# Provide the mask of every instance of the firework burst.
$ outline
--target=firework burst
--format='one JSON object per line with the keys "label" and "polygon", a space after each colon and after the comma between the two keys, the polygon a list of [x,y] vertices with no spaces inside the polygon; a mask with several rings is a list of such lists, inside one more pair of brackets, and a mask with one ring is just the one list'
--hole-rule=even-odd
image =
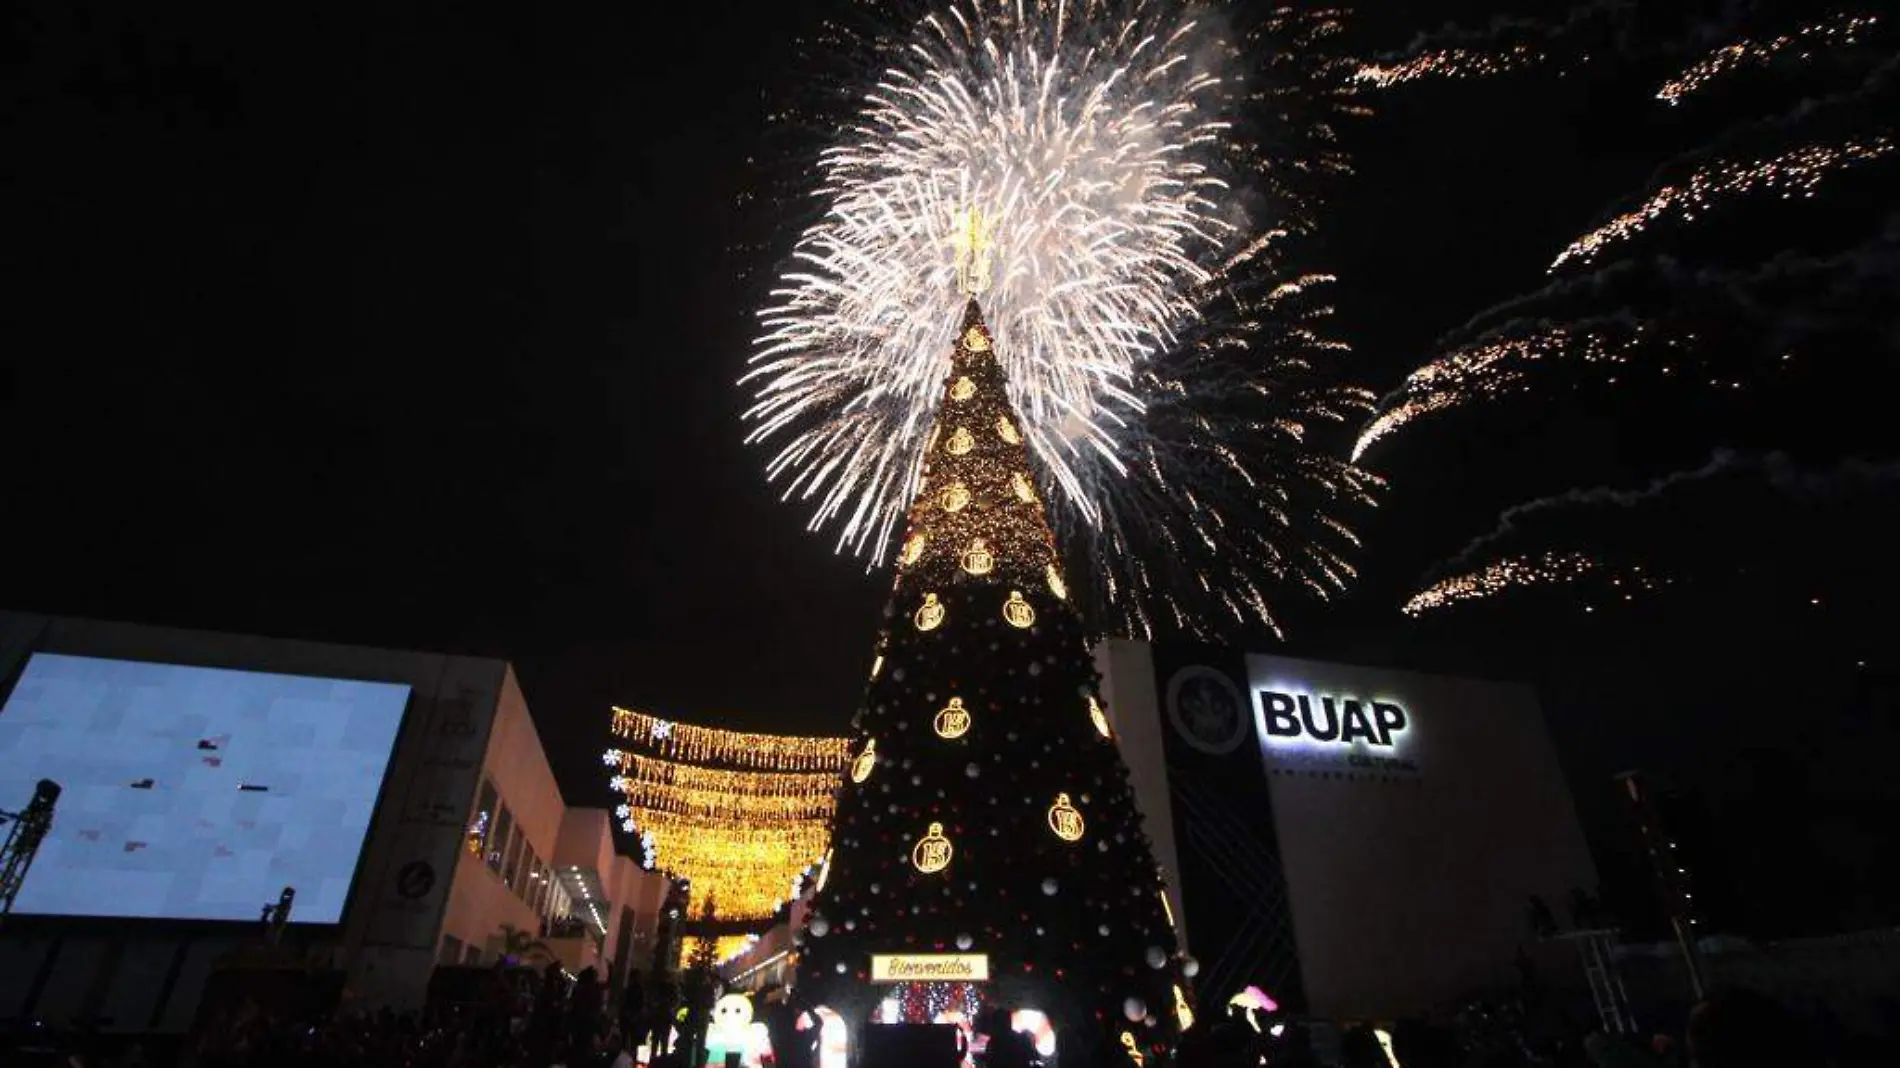
{"label": "firework burst", "polygon": [[[862,90],[818,159],[820,217],[800,235],[765,308],[750,372],[749,440],[772,448],[767,475],[811,509],[810,527],[835,531],[837,549],[880,562],[919,483],[922,449],[953,346],[959,223],[972,208],[985,214],[994,270],[982,300],[1063,534],[1106,565],[1095,601],[1101,623],[1198,630],[1218,611],[1241,622],[1273,622],[1268,596],[1284,584],[1328,594],[1350,581],[1350,533],[1334,512],[1368,498],[1377,481],[1316,445],[1321,427],[1358,418],[1372,397],[1334,384],[1326,372],[1344,348],[1323,334],[1325,275],[1297,269],[1291,252],[1309,225],[1301,182],[1343,168],[1326,121],[1344,107],[1349,64],[1317,61],[1332,18],[1194,0],[958,0],[920,12],[869,43]],[[1247,124],[1259,114],[1280,116],[1269,154]]]}

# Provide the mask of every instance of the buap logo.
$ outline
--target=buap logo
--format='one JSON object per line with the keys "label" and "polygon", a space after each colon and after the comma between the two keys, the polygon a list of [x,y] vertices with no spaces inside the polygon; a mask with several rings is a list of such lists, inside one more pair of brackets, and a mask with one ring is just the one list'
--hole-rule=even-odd
{"label": "buap logo", "polygon": [[1362,744],[1384,748],[1394,747],[1409,726],[1409,716],[1401,706],[1392,702],[1286,692],[1262,689],[1259,693],[1267,739],[1299,740],[1340,745]]}
{"label": "buap logo", "polygon": [[1246,722],[1241,693],[1225,673],[1211,667],[1198,665],[1183,668],[1174,674],[1167,686],[1166,709],[1178,736],[1191,747],[1207,754],[1219,756],[1234,752],[1245,738]]}

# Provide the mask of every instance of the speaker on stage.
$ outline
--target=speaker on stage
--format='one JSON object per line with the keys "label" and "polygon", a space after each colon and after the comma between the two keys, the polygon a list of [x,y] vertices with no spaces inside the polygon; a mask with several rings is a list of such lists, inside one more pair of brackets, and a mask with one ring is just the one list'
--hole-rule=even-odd
{"label": "speaker on stage", "polygon": [[864,1028],[861,1068],[957,1068],[963,1059],[962,1034],[958,1027],[950,1024],[872,1024]]}

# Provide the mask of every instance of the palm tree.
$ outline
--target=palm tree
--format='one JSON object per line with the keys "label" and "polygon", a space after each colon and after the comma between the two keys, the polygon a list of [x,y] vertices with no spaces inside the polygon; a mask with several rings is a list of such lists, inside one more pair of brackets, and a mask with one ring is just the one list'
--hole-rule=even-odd
{"label": "palm tree", "polygon": [[555,951],[543,941],[539,940],[533,932],[504,923],[500,928],[503,936],[502,953],[504,957],[514,957],[525,963],[545,963],[558,959]]}

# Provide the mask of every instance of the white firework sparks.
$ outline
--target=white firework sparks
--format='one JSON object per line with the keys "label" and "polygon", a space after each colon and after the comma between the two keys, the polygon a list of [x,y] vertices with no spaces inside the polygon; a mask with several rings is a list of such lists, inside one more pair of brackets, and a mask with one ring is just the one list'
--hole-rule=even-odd
{"label": "white firework sparks", "polygon": [[1790,53],[1806,57],[1816,50],[1855,44],[1864,32],[1879,23],[1877,16],[1837,13],[1817,22],[1803,26],[1788,33],[1765,39],[1743,39],[1716,49],[1664,84],[1656,94],[1657,98],[1675,105],[1725,75],[1742,68],[1765,66]]}
{"label": "white firework sparks", "polygon": [[[820,158],[822,218],[803,232],[766,308],[746,385],[754,391],[748,441],[773,446],[767,474],[812,510],[811,529],[835,529],[838,550],[881,560],[918,485],[922,439],[929,432],[958,321],[954,250],[959,218],[977,208],[992,222],[993,277],[982,298],[1031,447],[1051,484],[1058,525],[1088,532],[1115,555],[1139,526],[1145,548],[1189,542],[1252,558],[1262,574],[1330,591],[1351,574],[1337,555],[1269,517],[1292,501],[1364,499],[1376,480],[1303,444],[1310,424],[1349,418],[1369,397],[1320,384],[1315,371],[1338,347],[1315,332],[1306,291],[1330,279],[1286,267],[1282,247],[1298,227],[1249,210],[1260,157],[1235,134],[1235,116],[1266,92],[1250,82],[1229,22],[1243,7],[1182,0],[954,0],[923,15],[907,36],[884,42],[871,88]],[[1141,630],[1168,580],[1111,557],[1107,594]],[[1269,618],[1262,587],[1199,570],[1192,577],[1242,620]],[[1195,614],[1162,592],[1178,624]],[[1241,503],[1217,489],[1222,482],[1247,488]],[[1234,400],[1265,396],[1249,415]]]}
{"label": "white firework sparks", "polygon": [[[1499,596],[1510,591],[1529,588],[1576,585],[1594,579],[1600,584],[1597,597],[1633,601],[1638,593],[1653,592],[1671,584],[1668,578],[1645,572],[1640,566],[1620,570],[1582,552],[1551,550],[1539,553],[1504,557],[1443,579],[1411,596],[1401,610],[1412,618],[1466,602]],[[1595,606],[1585,605],[1584,611],[1593,611]]]}
{"label": "white firework sparks", "polygon": [[1812,198],[1820,185],[1836,172],[1877,160],[1894,152],[1896,141],[1885,134],[1837,143],[1813,143],[1792,148],[1767,158],[1744,161],[1721,161],[1700,166],[1681,182],[1663,185],[1650,193],[1639,207],[1621,214],[1572,242],[1550,265],[1553,272],[1571,262],[1590,263],[1612,245],[1630,239],[1663,218],[1694,219],[1724,199],[1762,191],[1777,191],[1785,199]]}
{"label": "white firework sparks", "polygon": [[[1544,326],[1529,334],[1488,337],[1456,348],[1411,373],[1399,390],[1381,401],[1376,416],[1363,428],[1353,449],[1353,459],[1360,459],[1372,446],[1422,417],[1472,404],[1480,404],[1533,389],[1539,369],[1554,363],[1582,366],[1595,365],[1612,373],[1628,364],[1646,347],[1654,347],[1658,356],[1675,357],[1690,338],[1660,337],[1647,325],[1607,321],[1566,326]],[[1664,376],[1675,372],[1669,359],[1658,362],[1657,369]]]}

